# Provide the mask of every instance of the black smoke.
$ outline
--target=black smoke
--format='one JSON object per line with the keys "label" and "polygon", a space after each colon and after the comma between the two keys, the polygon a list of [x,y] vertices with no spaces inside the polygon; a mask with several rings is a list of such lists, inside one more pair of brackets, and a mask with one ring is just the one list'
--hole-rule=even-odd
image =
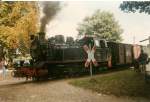
{"label": "black smoke", "polygon": [[52,20],[60,9],[60,2],[56,1],[49,1],[45,2],[42,2],[41,5],[43,7],[42,11],[44,15],[40,20],[41,24],[40,29],[41,32],[45,32],[46,25]]}

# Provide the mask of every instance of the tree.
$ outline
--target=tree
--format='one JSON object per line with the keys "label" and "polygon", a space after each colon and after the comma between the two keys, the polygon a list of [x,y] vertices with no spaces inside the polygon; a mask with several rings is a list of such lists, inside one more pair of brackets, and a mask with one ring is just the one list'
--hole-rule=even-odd
{"label": "tree", "polygon": [[[36,34],[39,28],[38,23],[39,12],[38,7],[36,2],[0,2],[0,41],[3,45],[4,46],[8,49],[14,49],[18,48],[20,49],[22,53],[29,53],[26,51],[28,51],[30,44],[30,39],[29,41],[30,34]],[[21,49],[24,48],[26,49]]]}
{"label": "tree", "polygon": [[136,12],[150,14],[150,1],[122,1],[124,2],[120,4],[120,7],[122,11],[127,12]]}
{"label": "tree", "polygon": [[96,36],[107,40],[116,41],[118,42],[122,40],[120,34],[121,36],[122,31],[123,31],[120,27],[120,26],[116,20],[115,19],[112,13],[111,13],[104,11],[97,10],[91,17],[87,17],[82,21],[84,22],[80,23],[78,28],[77,29],[79,33],[79,35],[87,34],[90,35],[94,34]]}

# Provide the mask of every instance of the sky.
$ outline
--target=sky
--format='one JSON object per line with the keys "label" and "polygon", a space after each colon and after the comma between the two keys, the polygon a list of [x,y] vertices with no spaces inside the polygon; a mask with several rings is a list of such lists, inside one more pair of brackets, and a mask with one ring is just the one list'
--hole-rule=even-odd
{"label": "sky", "polygon": [[46,29],[47,35],[45,36],[50,37],[55,35],[59,35],[61,34],[65,36],[65,37],[68,36],[77,37],[78,32],[77,31],[78,24],[82,22],[82,21],[86,16],[90,16],[98,9],[110,12],[114,14],[115,19],[116,19],[123,30],[124,32],[122,33],[123,43],[127,43],[131,44],[135,43],[147,45],[148,41],[141,43],[138,41],[148,38],[149,35],[150,37],[150,29],[149,31],[150,23],[150,15],[148,15],[144,13],[125,13],[119,9],[119,6],[122,1],[65,1],[65,5],[53,20],[47,25]]}

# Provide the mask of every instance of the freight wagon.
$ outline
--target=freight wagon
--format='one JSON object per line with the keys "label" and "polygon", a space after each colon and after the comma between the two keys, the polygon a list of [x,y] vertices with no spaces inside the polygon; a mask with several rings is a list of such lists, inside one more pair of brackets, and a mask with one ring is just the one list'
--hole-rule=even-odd
{"label": "freight wagon", "polygon": [[131,66],[132,65],[134,60],[133,45],[131,44],[115,43],[116,42],[108,42],[108,47],[110,48],[111,52],[112,59],[111,60],[113,66],[116,66],[123,65],[121,66],[126,65],[130,65]]}

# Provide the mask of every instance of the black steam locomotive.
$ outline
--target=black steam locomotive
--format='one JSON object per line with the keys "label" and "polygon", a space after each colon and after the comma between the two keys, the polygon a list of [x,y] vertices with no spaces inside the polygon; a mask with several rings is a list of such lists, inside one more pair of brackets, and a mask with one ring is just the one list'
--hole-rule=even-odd
{"label": "black steam locomotive", "polygon": [[129,44],[117,43],[113,42],[109,42],[103,39],[101,39],[96,37],[86,36],[80,39],[75,40],[75,41],[71,40],[70,42],[66,42],[62,39],[60,39],[64,37],[62,35],[56,36],[52,39],[47,40],[43,37],[45,37],[45,33],[39,33],[38,36],[31,36],[31,45],[30,54],[31,52],[32,61],[31,66],[22,66],[14,71],[14,76],[19,77],[25,77],[23,76],[36,78],[43,77],[48,77],[61,75],[66,74],[71,74],[69,75],[87,72],[89,71],[89,63],[93,62],[92,63],[94,67],[92,72],[99,72],[102,67],[112,68],[119,65],[132,65],[134,60],[134,56],[133,45]]}

